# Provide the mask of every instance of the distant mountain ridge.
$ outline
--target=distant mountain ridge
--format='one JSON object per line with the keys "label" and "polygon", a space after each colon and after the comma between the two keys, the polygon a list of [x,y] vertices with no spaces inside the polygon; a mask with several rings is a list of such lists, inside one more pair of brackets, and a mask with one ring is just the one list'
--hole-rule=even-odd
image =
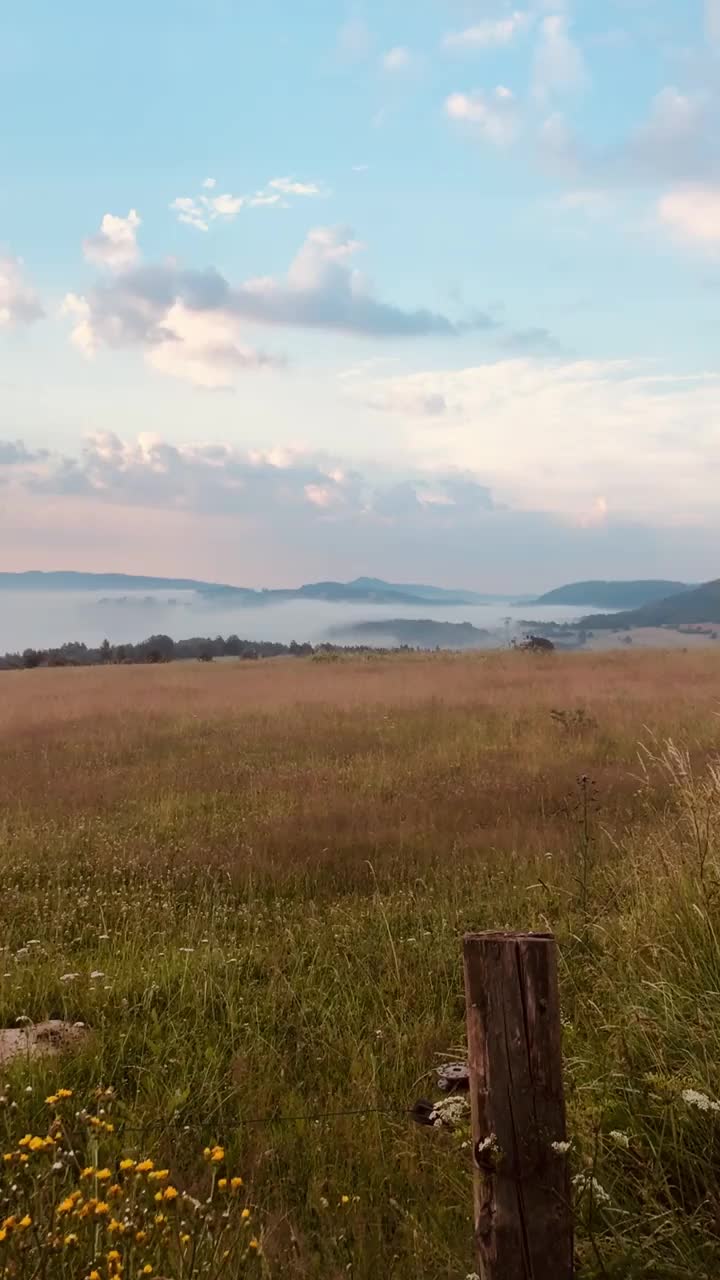
{"label": "distant mountain ridge", "polygon": [[476,627],[468,622],[441,622],[430,619],[380,619],[357,623],[332,629],[331,636],[355,643],[371,643],[381,641],[383,645],[396,646],[406,645],[413,648],[430,649],[438,648],[458,650],[480,648],[489,635],[488,631]]}
{"label": "distant mountain ridge", "polygon": [[304,584],[298,588],[254,589],[192,579],[158,577],[113,573],[85,573],[73,571],[31,571],[19,573],[0,572],[0,590],[55,591],[193,591],[204,599],[244,605],[267,605],[298,599],[334,602],[420,605],[429,603],[448,606],[477,605],[512,598],[503,596],[483,595],[465,590],[410,584],[392,584],[376,578],[362,577],[347,583],[331,581]]}
{"label": "distant mountain ridge", "polygon": [[582,619],[582,626],[596,630],[605,629],[674,626],[686,624],[720,623],[720,578],[696,587],[647,604],[640,608],[611,614],[591,615]]}
{"label": "distant mountain ridge", "polygon": [[548,592],[532,602],[539,605],[559,605],[593,607],[604,609],[634,609],[675,595],[693,590],[694,585],[670,580],[647,580],[611,581],[592,580],[568,584]]}

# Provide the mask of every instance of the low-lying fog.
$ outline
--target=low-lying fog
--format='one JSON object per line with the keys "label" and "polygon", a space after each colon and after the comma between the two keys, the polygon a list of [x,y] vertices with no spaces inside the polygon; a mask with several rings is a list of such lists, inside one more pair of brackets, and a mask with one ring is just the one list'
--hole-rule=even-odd
{"label": "low-lying fog", "polygon": [[275,605],[245,607],[205,601],[193,592],[147,593],[38,592],[9,590],[0,592],[0,652],[14,652],[29,648],[50,648],[72,640],[96,647],[107,637],[112,644],[139,642],[152,634],[164,633],[176,640],[193,637],[237,634],[241,639],[317,643],[327,640],[334,631],[362,622],[394,618],[428,618],[438,621],[473,623],[476,627],[497,632],[499,641],[505,638],[505,618],[510,618],[510,633],[518,633],[520,619],[575,621],[581,611],[576,608],[498,605],[446,607],[427,604],[414,606],[335,603],[297,600]]}

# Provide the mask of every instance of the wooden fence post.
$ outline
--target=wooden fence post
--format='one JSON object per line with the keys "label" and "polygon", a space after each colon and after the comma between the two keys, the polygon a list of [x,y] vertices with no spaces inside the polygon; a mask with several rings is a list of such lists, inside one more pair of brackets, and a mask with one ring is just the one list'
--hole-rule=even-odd
{"label": "wooden fence post", "polygon": [[490,932],[464,936],[464,958],[474,1165],[475,1228],[481,1280],[571,1280],[573,1273],[573,1237],[568,1158],[562,1146],[566,1139],[556,945],[552,934]]}

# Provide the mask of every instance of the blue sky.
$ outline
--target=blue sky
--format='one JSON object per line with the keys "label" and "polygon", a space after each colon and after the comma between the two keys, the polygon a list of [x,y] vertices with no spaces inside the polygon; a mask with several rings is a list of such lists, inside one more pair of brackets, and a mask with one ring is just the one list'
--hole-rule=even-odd
{"label": "blue sky", "polygon": [[582,576],[715,576],[720,389],[716,340],[720,271],[720,0],[366,0],[256,6],[236,0],[131,0],[123,6],[26,0],[3,13],[0,165],[0,339],[3,421],[0,425],[0,566],[9,569],[60,567],[177,573],[268,585],[363,572],[516,591]]}

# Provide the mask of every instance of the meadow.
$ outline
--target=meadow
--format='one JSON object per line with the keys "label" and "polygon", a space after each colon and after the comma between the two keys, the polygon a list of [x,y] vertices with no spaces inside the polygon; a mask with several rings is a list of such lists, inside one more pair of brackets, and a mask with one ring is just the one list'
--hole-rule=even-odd
{"label": "meadow", "polygon": [[20,1057],[0,1067],[0,1274],[31,1280],[148,1274],[424,1280],[464,1280],[475,1271],[469,1133],[417,1125],[409,1113],[418,1098],[434,1098],[437,1065],[464,1057],[463,930],[479,928],[553,929],[559,940],[568,1121],[576,1202],[578,1276],[701,1280],[720,1275],[720,660],[710,650],[533,656],[509,653],[18,671],[0,675],[0,1028],[53,1018],[86,1024],[83,1043],[60,1057]]}

